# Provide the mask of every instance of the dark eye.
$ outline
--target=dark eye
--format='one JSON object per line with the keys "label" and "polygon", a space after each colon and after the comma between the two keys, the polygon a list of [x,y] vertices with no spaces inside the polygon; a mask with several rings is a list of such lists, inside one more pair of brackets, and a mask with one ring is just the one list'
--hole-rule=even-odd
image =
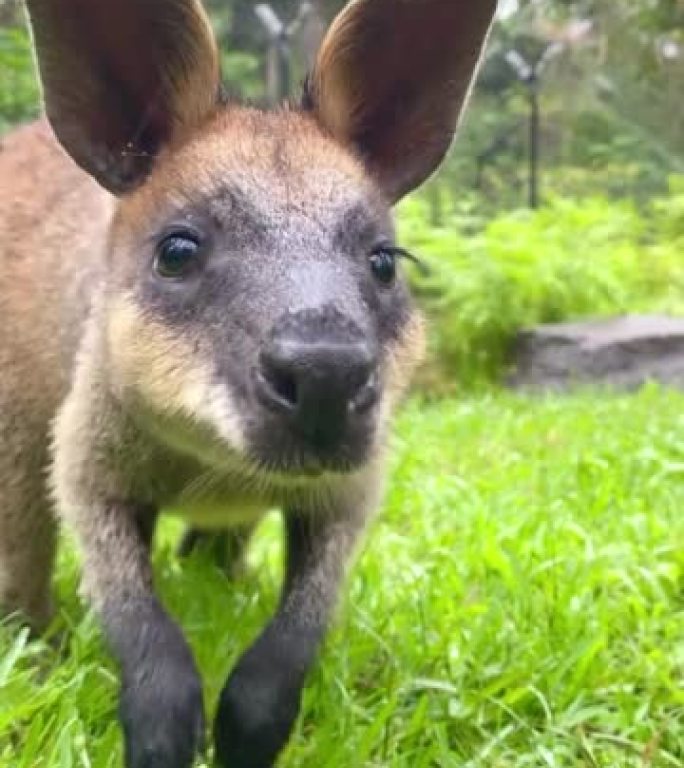
{"label": "dark eye", "polygon": [[370,255],[370,265],[372,273],[376,280],[381,284],[385,286],[392,285],[396,277],[396,255],[393,249],[388,246],[380,246]]}
{"label": "dark eye", "polygon": [[154,266],[155,270],[162,278],[181,278],[195,265],[200,246],[198,237],[190,233],[176,233],[166,237],[159,243]]}

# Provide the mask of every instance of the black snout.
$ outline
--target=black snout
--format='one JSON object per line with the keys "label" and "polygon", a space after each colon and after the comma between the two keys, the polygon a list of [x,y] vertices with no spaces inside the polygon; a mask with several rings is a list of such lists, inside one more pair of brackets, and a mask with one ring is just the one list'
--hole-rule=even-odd
{"label": "black snout", "polygon": [[339,319],[336,323],[326,322],[326,318],[307,312],[303,317],[291,316],[277,326],[270,340],[261,352],[257,377],[257,390],[261,400],[266,407],[288,419],[295,430],[316,448],[331,448],[337,444],[349,426],[359,422],[370,411],[378,397],[377,366],[377,353],[354,326]]}

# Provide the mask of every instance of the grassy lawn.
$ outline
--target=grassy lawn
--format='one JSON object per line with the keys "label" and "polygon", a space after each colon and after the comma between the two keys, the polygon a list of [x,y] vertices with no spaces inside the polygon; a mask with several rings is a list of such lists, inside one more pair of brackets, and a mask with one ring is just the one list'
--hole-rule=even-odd
{"label": "grassy lawn", "polygon": [[[339,619],[306,692],[305,711],[282,765],[286,768],[449,767],[684,766],[684,396],[649,387],[635,396],[611,397],[588,394],[550,399],[497,395],[423,405],[414,402],[403,412],[395,439],[394,474],[385,509],[372,528],[353,575]],[[115,722],[116,678],[93,621],[86,616],[76,597],[77,565],[65,547],[58,574],[61,612],[53,633],[59,648],[28,640],[16,627],[0,627],[0,768],[120,767],[120,732]],[[251,549],[252,573],[235,586],[199,557],[181,566],[171,554],[178,527],[165,527],[156,560],[160,587],[168,605],[187,630],[203,672],[210,710],[230,665],[268,617],[276,599],[280,550],[277,519],[266,522]]]}

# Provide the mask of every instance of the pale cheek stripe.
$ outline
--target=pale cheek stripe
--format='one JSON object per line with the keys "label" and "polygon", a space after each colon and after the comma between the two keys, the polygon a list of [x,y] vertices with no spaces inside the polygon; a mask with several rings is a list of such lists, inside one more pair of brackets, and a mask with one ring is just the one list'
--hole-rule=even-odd
{"label": "pale cheek stripe", "polygon": [[199,400],[195,412],[200,419],[210,425],[218,434],[224,440],[236,451],[243,452],[245,447],[245,439],[237,409],[227,388],[214,384],[204,386],[204,397]]}

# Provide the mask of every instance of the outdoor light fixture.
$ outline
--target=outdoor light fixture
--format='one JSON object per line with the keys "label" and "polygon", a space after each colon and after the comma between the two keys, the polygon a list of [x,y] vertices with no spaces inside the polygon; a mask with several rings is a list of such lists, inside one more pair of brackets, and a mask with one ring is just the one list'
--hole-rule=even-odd
{"label": "outdoor light fixture", "polygon": [[272,103],[276,103],[289,94],[291,83],[291,57],[290,42],[315,11],[313,3],[305,1],[300,4],[297,14],[288,25],[280,19],[271,5],[264,3],[257,4],[254,8],[255,15],[266,32],[269,41],[268,64],[268,83],[269,99]]}
{"label": "outdoor light fixture", "polygon": [[270,38],[277,39],[281,37],[285,31],[285,27],[271,6],[267,4],[257,4],[254,9],[255,14],[264,27]]}
{"label": "outdoor light fixture", "polygon": [[530,105],[529,121],[529,208],[537,208],[539,204],[539,160],[540,120],[539,87],[541,75],[545,67],[551,59],[565,48],[565,44],[561,42],[554,42],[547,46],[537,61],[533,64],[528,63],[520,52],[514,49],[508,51],[505,55],[505,60],[516,73],[520,81],[526,86]]}

